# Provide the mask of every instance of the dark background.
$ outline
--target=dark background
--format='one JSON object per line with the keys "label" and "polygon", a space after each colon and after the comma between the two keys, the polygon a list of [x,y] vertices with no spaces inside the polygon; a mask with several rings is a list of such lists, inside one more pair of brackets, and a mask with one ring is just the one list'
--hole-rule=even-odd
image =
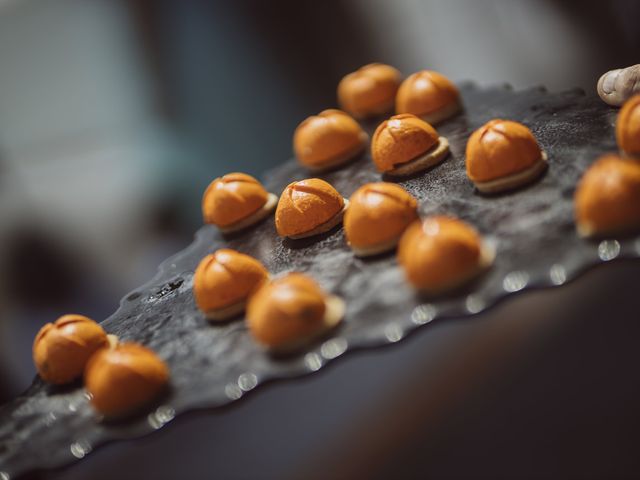
{"label": "dark background", "polygon": [[[102,320],[115,310],[122,295],[149,279],[162,259],[186,246],[200,223],[200,196],[207,184],[219,174],[236,170],[258,175],[290,157],[292,130],[306,116],[335,105],[335,89],[341,76],[370,61],[388,62],[407,74],[423,68],[439,70],[455,81],[472,80],[481,85],[511,83],[516,89],[541,84],[554,91],[580,86],[591,94],[601,73],[638,62],[640,2],[382,0],[257,2],[59,0],[55,2],[9,0],[0,4],[0,401],[24,391],[34,375],[30,345],[38,327],[64,313],[77,312]],[[98,478],[119,474],[175,478],[185,471],[194,479],[219,473],[220,478],[341,478],[412,476],[595,477],[636,476],[638,465],[632,455],[638,423],[635,338],[638,332],[637,263],[607,267],[559,291],[527,294],[479,317],[473,325],[461,322],[425,329],[397,347],[352,356],[314,378],[257,392],[235,408],[190,417],[141,442],[106,448],[56,478]]]}

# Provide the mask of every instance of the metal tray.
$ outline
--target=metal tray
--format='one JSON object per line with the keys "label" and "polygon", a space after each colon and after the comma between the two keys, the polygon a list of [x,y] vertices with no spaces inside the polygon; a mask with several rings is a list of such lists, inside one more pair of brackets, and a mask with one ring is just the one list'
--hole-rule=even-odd
{"label": "metal tray", "polygon": [[[577,238],[573,222],[573,193],[577,180],[598,155],[616,149],[613,129],[616,113],[597,98],[576,90],[549,95],[542,87],[516,92],[507,87],[479,88],[469,84],[461,86],[466,111],[437,128],[451,143],[451,154],[443,164],[401,183],[419,199],[421,214],[452,213],[471,223],[497,247],[497,257],[492,269],[463,291],[443,298],[421,299],[406,284],[393,254],[365,260],[352,256],[339,227],[319,238],[302,241],[283,241],[276,235],[272,218],[233,238],[222,238],[211,225],[198,230],[193,245],[164,262],[155,278],[123,299],[119,309],[102,323],[105,329],[125,340],[133,340],[149,346],[168,362],[172,373],[170,393],[147,414],[121,423],[104,423],[93,411],[80,384],[64,388],[49,387],[36,378],[29,390],[0,409],[0,480],[4,480],[31,470],[57,467],[83,457],[107,441],[135,437],[157,430],[184,411],[229,404],[266,381],[304,375],[316,371],[349,350],[398,342],[412,330],[438,319],[475,315],[507,296],[529,288],[561,285],[591,266],[617,258],[640,256],[640,238],[610,239],[594,243]],[[259,258],[273,274],[293,270],[307,272],[319,281],[324,288],[344,297],[348,306],[345,321],[337,331],[302,354],[281,360],[268,356],[253,342],[241,320],[223,325],[210,325],[195,307],[191,292],[193,270],[204,255],[226,245]],[[480,196],[465,176],[464,151],[469,134],[488,120],[496,117],[517,120],[530,127],[549,156],[550,167],[542,179],[526,188],[498,196]],[[367,153],[345,168],[321,176],[347,197],[363,183],[381,180]],[[287,183],[310,175],[292,160],[264,175],[267,189],[279,194]],[[377,121],[364,126],[371,134]]]}

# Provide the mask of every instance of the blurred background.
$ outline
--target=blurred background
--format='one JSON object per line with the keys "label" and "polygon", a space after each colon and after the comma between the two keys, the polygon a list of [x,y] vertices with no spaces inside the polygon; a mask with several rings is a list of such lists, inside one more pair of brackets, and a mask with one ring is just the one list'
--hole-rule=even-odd
{"label": "blurred background", "polygon": [[208,182],[230,170],[258,175],[291,157],[291,140],[294,127],[307,116],[336,104],[335,89],[340,77],[373,60],[391,64],[406,74],[425,68],[440,71],[456,81],[471,80],[483,85],[510,83],[516,88],[544,85],[554,92],[578,86],[593,94],[598,77],[607,70],[638,63],[640,48],[640,2],[616,0],[601,2],[537,0],[420,0],[246,1],[223,2],[151,0],[1,0],[0,5],[0,402],[22,392],[32,380],[31,342],[40,326],[66,312],[77,312],[101,320],[111,314],[126,293],[152,277],[160,261],[187,246],[200,223],[200,197]]}

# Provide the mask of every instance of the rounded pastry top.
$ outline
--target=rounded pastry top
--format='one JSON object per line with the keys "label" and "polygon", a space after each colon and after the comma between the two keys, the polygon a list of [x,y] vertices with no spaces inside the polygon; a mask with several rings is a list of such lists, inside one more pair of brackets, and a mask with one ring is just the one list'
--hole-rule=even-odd
{"label": "rounded pastry top", "polygon": [[196,303],[201,310],[206,312],[227,307],[245,300],[264,281],[268,278],[268,272],[261,262],[251,256],[229,249],[220,249],[215,252],[204,257],[194,272],[193,290]]}
{"label": "rounded pastry top", "polygon": [[365,117],[381,113],[384,109],[392,107],[402,77],[398,70],[388,65],[377,63],[373,63],[363,66],[354,72],[347,75],[340,81],[337,92],[339,104],[344,110],[357,117]]}
{"label": "rounded pastry top", "polygon": [[334,109],[327,109],[317,115],[311,116],[301,122],[294,132],[293,144],[295,156],[302,165],[313,167],[320,167],[353,150],[363,143],[365,134],[360,126],[354,119],[344,112]]}
{"label": "rounded pastry top", "polygon": [[404,269],[407,278],[415,287],[419,289],[436,291],[450,286],[467,277],[478,269],[481,263],[482,253],[482,239],[475,229],[466,223],[456,218],[445,216],[433,216],[421,221],[416,221],[408,227],[400,241],[398,249],[398,261]]}
{"label": "rounded pastry top", "polygon": [[96,410],[108,416],[120,416],[134,411],[150,402],[166,387],[169,379],[169,370],[166,364],[151,350],[141,345],[134,343],[121,343],[112,348],[100,350],[89,360],[85,373],[85,383],[87,390],[91,395],[91,401]]}
{"label": "rounded pastry top", "polygon": [[640,163],[632,160],[621,158],[617,155],[609,154],[601,157],[589,167],[579,182],[575,194],[575,215],[579,230],[586,235],[621,231],[640,225]]}
{"label": "rounded pastry top", "polygon": [[50,383],[57,384],[67,383],[81,376],[89,357],[99,349],[108,346],[108,341],[106,333],[99,324],[85,316],[74,314],[68,314],[59,318],[53,323],[48,323],[42,327],[34,339],[33,348],[33,359],[39,375],[44,380]]}
{"label": "rounded pastry top", "polygon": [[403,81],[398,90],[396,100],[396,113],[409,113],[420,116],[430,114],[436,112],[453,104],[459,102],[459,92],[455,85],[446,77],[438,72],[426,70],[422,70],[411,75]]}
{"label": "rounded pastry top", "polygon": [[417,200],[398,184],[383,182],[364,184],[351,196],[349,206],[345,212],[344,223],[345,233],[349,244],[358,248],[364,248],[387,242],[399,237],[408,225],[417,218]]}
{"label": "rounded pastry top", "polygon": [[247,311],[247,321],[250,332],[259,343],[267,347],[277,347],[293,343],[309,337],[323,329],[327,295],[313,279],[301,273],[291,273],[285,276],[264,284],[250,299]]}
{"label": "rounded pastry top", "polygon": [[202,203],[204,222],[223,227],[231,225],[240,221],[254,213],[264,206],[268,198],[268,193],[259,181],[249,175],[242,173],[229,173],[214,180],[204,192]]}
{"label": "rounded pastry top", "polygon": [[616,124],[616,136],[619,148],[628,155],[633,156],[640,157],[640,93],[626,101],[619,112]]}
{"label": "rounded pastry top", "polygon": [[391,117],[380,124],[373,135],[371,149],[373,161],[380,172],[385,172],[414,159],[425,153],[437,144],[439,137],[438,133],[430,124],[411,114],[399,114]]}
{"label": "rounded pastry top", "polygon": [[542,153],[535,137],[527,127],[517,122],[499,119],[493,119],[475,131],[469,138],[466,148],[466,169],[468,177],[475,182],[485,182],[512,175],[531,167],[542,159]]}
{"label": "rounded pastry top", "polygon": [[340,212],[344,206],[344,199],[328,182],[315,178],[290,183],[284,190],[278,203],[275,216],[275,222],[278,234],[287,237],[302,234],[310,231],[328,221]]}

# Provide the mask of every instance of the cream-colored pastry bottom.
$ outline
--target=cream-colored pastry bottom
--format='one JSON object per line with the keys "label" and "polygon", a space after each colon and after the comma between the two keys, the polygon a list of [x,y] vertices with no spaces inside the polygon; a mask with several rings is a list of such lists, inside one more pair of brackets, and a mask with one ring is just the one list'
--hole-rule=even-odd
{"label": "cream-colored pastry bottom", "polygon": [[442,122],[447,119],[452,117],[457,114],[462,110],[462,106],[460,102],[456,100],[456,102],[446,106],[437,111],[425,114],[418,116],[428,123],[432,125],[436,125]]}
{"label": "cream-colored pastry bottom", "polygon": [[360,142],[356,146],[337,156],[318,165],[310,165],[302,164],[313,173],[319,173],[330,170],[347,163],[363,151],[366,147],[370,138],[366,132],[362,131],[360,135]]}
{"label": "cream-colored pastry bottom", "polygon": [[289,238],[295,240],[305,238],[324,233],[330,230],[340,223],[342,222],[344,214],[349,204],[349,200],[345,198],[344,201],[344,205],[341,211],[336,214],[335,216],[311,230],[300,234],[287,236]]}
{"label": "cream-colored pastry bottom", "polygon": [[246,300],[242,300],[238,302],[233,304],[226,307],[221,308],[212,310],[208,310],[205,314],[207,320],[214,322],[221,322],[227,320],[236,316],[240,314],[245,310],[247,302]]}
{"label": "cream-colored pastry bottom", "polygon": [[302,350],[315,340],[319,338],[337,326],[341,322],[344,317],[345,311],[345,303],[341,298],[335,295],[328,295],[325,301],[325,313],[320,326],[316,332],[282,345],[268,347],[267,349],[270,353],[278,355],[293,353]]}
{"label": "cream-colored pastry bottom", "polygon": [[219,227],[220,231],[225,234],[232,233],[242,230],[260,221],[265,218],[275,210],[279,198],[274,193],[269,193],[267,200],[263,206],[255,212],[241,220],[235,223],[223,227]]}
{"label": "cream-colored pastry bottom", "polygon": [[378,244],[365,247],[357,247],[351,244],[350,246],[355,255],[359,257],[364,257],[377,255],[391,250],[396,248],[401,236],[401,235],[386,241]]}
{"label": "cream-colored pastry bottom", "polygon": [[353,117],[359,120],[382,115],[393,111],[395,103],[395,96],[388,101],[381,104],[371,108],[365,113],[352,113]]}
{"label": "cream-colored pastry bottom", "polygon": [[409,176],[429,168],[440,163],[445,159],[449,152],[449,143],[447,138],[441,136],[435,146],[423,154],[414,159],[399,165],[392,169],[383,173],[393,176]]}
{"label": "cream-colored pastry bottom", "polygon": [[524,170],[508,176],[485,182],[473,182],[481,193],[495,193],[516,188],[532,181],[539,177],[546,169],[548,165],[548,158],[546,152],[542,151],[540,159],[530,167]]}

